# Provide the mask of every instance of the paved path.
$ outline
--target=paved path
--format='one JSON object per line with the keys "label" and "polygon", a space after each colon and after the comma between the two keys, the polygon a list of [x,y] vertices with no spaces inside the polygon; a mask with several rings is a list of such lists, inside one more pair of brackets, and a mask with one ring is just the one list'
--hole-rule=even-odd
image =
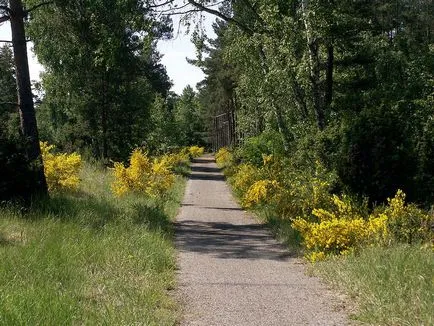
{"label": "paved path", "polygon": [[315,278],[306,276],[305,267],[299,259],[290,257],[285,249],[273,239],[266,230],[239,207],[233,198],[224,178],[211,157],[206,156],[195,161],[192,166],[192,174],[188,182],[184,201],[176,223],[176,245],[178,250],[179,284],[178,296],[184,308],[182,325],[224,326],[311,325],[349,325],[342,308],[343,302],[336,295],[329,291]]}

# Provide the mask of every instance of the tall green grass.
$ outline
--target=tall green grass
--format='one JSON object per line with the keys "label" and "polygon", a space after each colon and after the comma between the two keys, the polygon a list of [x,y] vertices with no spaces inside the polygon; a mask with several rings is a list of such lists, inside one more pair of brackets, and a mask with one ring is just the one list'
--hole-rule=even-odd
{"label": "tall green grass", "polygon": [[338,257],[314,265],[314,270],[336,286],[350,294],[358,304],[358,311],[353,317],[364,322],[376,325],[394,325],[409,326],[434,325],[434,251],[430,249],[424,249],[414,246],[397,245],[389,248],[373,247],[364,249],[359,254],[346,257]]}
{"label": "tall green grass", "polygon": [[54,194],[50,200],[35,203],[30,212],[23,216],[18,210],[11,208],[0,209],[0,325],[69,325],[73,324],[146,325],[174,325],[177,317],[176,304],[167,292],[175,286],[174,276],[175,264],[171,220],[178,209],[183,192],[184,181],[180,178],[167,198],[158,202],[138,195],[130,195],[120,199],[112,196],[109,187],[111,176],[105,170],[89,165],[83,169],[80,190],[73,194]]}

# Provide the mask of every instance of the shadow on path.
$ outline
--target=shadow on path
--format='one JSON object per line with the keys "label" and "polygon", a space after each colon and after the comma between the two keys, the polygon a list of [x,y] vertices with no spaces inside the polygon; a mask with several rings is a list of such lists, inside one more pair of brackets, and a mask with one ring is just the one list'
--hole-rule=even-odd
{"label": "shadow on path", "polygon": [[282,245],[278,244],[274,241],[270,240],[270,235],[264,230],[262,225],[256,224],[236,225],[229,223],[207,222],[188,220],[184,220],[175,224],[177,232],[177,246],[182,251],[188,251],[213,255],[218,258],[231,259],[249,259],[254,260],[259,259],[276,260],[280,261],[285,260],[291,257],[289,253],[282,250]]}

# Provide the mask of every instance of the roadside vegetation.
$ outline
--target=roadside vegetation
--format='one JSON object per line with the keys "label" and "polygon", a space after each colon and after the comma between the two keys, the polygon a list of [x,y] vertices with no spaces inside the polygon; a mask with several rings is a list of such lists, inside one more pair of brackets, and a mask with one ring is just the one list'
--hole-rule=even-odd
{"label": "roadside vegetation", "polygon": [[[68,154],[56,153],[52,146],[42,144],[47,178],[50,191],[50,198],[34,201],[31,207],[25,210],[11,204],[4,204],[0,210],[0,325],[26,325],[117,324],[174,325],[177,318],[177,307],[169,292],[175,285],[174,273],[175,267],[172,220],[178,210],[184,189],[184,177],[171,171],[187,170],[190,154],[199,155],[203,150],[196,147],[150,159],[140,149],[133,152],[127,174],[136,178],[128,179],[130,188],[120,194],[115,186],[119,180],[117,169],[108,169],[100,164],[83,162],[77,153]],[[144,169],[139,163],[144,161],[151,162],[152,172]],[[148,181],[156,178],[163,182],[156,186]]]}
{"label": "roadside vegetation", "polygon": [[433,323],[432,307],[434,288],[432,273],[434,262],[433,232],[434,218],[432,212],[426,211],[411,203],[407,203],[404,192],[400,190],[383,204],[369,206],[367,200],[344,192],[336,194],[337,177],[316,162],[310,170],[306,167],[298,170],[291,160],[277,154],[263,153],[251,143],[232,151],[223,147],[215,156],[219,166],[223,168],[234,191],[245,208],[254,210],[289,247],[293,253],[303,255],[311,262],[314,271],[342,290],[347,291],[359,303],[360,309],[354,317],[365,322],[384,325],[428,325]]}
{"label": "roadside vegetation", "polygon": [[[51,312],[53,320],[92,324],[104,316],[108,323],[129,324],[135,318],[151,324],[172,323],[172,305],[159,289],[171,288],[173,268],[168,222],[177,201],[180,177],[188,168],[177,165],[174,155],[188,155],[175,150],[197,144],[219,150],[217,157],[243,206],[256,211],[295,252],[301,254],[338,285],[347,285],[361,304],[358,319],[381,324],[433,324],[426,307],[431,303],[434,284],[429,270],[433,263],[434,143],[434,2],[424,0],[340,1],[255,0],[187,1],[181,6],[173,0],[131,1],[0,0],[0,24],[10,20],[14,39],[0,46],[0,226],[1,278],[1,318],[8,322],[46,321]],[[171,91],[172,84],[157,48],[157,43],[174,35],[172,16],[178,16],[191,32],[198,56],[187,60],[206,74],[196,90],[187,85],[180,95]],[[32,41],[36,55],[45,69],[40,81],[31,86],[26,60],[26,34]],[[202,19],[204,12],[216,16],[213,39],[204,33]],[[130,300],[137,300],[135,281],[145,309],[139,310]],[[401,308],[409,293],[407,309]],[[39,136],[57,147],[39,141]],[[137,275],[146,275],[149,285]]]}

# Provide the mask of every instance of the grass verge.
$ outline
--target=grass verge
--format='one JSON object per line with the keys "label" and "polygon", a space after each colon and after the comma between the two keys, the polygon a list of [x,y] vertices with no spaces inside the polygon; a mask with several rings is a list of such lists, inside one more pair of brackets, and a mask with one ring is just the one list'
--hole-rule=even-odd
{"label": "grass verge", "polygon": [[18,210],[10,208],[0,209],[0,297],[0,325],[69,325],[73,324],[146,325],[174,325],[177,317],[176,304],[167,291],[174,287],[174,276],[175,264],[171,220],[176,213],[183,195],[184,180],[179,177],[173,190],[165,200],[159,202],[136,195],[131,195],[121,198],[114,198],[110,191],[111,175],[105,171],[89,165],[83,169],[81,188],[77,193],[53,195],[50,200],[37,203],[25,217],[21,216]]}
{"label": "grass verge", "polygon": [[398,245],[388,248],[375,247],[365,248],[357,255],[351,255],[347,257],[339,257],[315,264],[313,268],[315,272],[340,289],[351,295],[357,301],[359,309],[354,318],[363,322],[376,325],[434,325],[433,305],[434,301],[434,252],[430,249],[423,249],[415,246]]}

